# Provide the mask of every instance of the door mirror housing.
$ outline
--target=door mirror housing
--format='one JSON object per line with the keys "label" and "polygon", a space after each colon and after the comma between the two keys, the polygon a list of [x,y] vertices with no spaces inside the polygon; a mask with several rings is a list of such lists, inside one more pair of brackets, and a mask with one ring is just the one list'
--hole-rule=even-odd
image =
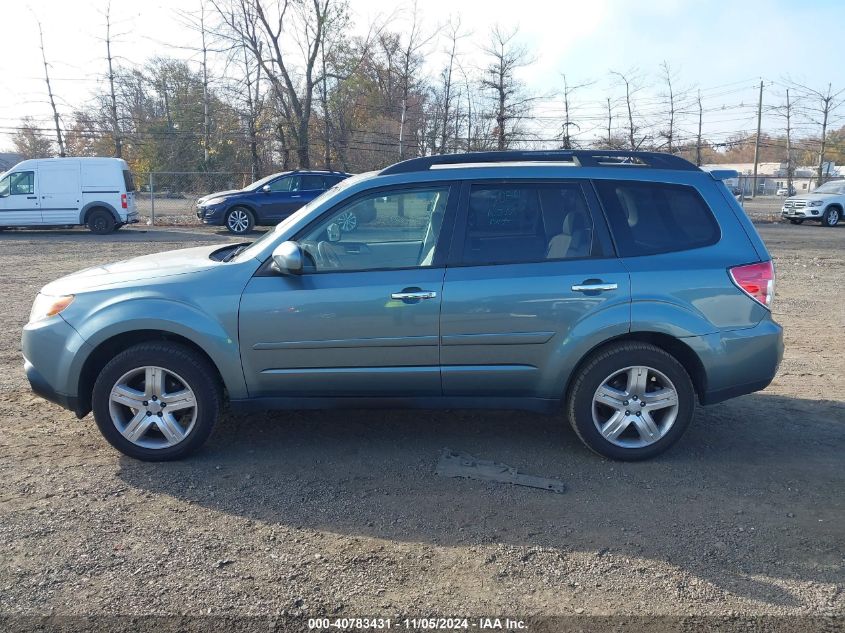
{"label": "door mirror housing", "polygon": [[261,189],[262,192],[266,193],[270,193],[271,191],[270,185],[269,184],[265,184]]}
{"label": "door mirror housing", "polygon": [[304,256],[302,249],[295,241],[285,241],[274,249],[272,254],[273,266],[280,273],[286,275],[298,275],[303,272]]}

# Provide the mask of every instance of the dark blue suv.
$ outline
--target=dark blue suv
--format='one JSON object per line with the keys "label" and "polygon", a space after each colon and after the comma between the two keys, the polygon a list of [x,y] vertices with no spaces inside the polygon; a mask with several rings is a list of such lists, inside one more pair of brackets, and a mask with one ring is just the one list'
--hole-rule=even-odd
{"label": "dark blue suv", "polygon": [[[343,172],[324,171],[293,171],[270,175],[240,190],[217,192],[200,198],[197,202],[197,217],[205,224],[224,226],[231,232],[237,234],[249,233],[256,225],[273,225],[288,217],[301,207],[352,174]],[[345,219],[344,231],[353,231],[360,222],[365,222],[373,218],[351,216]]]}

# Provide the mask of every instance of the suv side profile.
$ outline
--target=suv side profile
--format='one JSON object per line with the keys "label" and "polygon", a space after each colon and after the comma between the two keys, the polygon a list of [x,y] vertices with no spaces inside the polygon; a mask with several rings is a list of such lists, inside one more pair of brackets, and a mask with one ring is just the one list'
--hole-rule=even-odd
{"label": "suv side profile", "polygon": [[[279,173],[263,178],[240,190],[224,191],[207,195],[197,200],[197,216],[204,224],[224,226],[233,234],[245,234],[251,232],[256,225],[275,225],[350,175],[344,172],[322,171],[296,171]],[[345,219],[346,230],[354,230],[359,222],[369,221],[374,218],[366,216],[361,218],[349,215]]]}
{"label": "suv side profile", "polygon": [[[144,460],[176,459],[196,450],[208,437],[224,403],[237,410],[346,407],[505,408],[564,414],[585,444],[600,455],[623,460],[645,459],[661,453],[681,437],[693,417],[696,400],[705,405],[765,388],[774,377],[783,353],[782,329],[771,318],[775,276],[770,255],[749,220],[720,179],[730,172],[706,173],[677,156],[646,152],[553,151],[480,153],[412,159],[376,172],[348,178],[249,245],[210,246],[150,255],[74,274],[46,285],[36,299],[21,341],[27,375],[34,392],[83,416],[90,411],[105,438],[122,453]],[[380,221],[345,232],[340,221],[346,213],[375,208]]]}

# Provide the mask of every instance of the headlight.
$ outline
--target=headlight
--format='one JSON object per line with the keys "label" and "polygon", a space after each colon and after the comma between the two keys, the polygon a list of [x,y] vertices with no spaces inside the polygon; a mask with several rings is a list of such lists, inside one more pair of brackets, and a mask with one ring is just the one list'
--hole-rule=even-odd
{"label": "headlight", "polygon": [[223,197],[218,197],[216,198],[212,198],[203,202],[201,206],[212,206],[224,203],[227,199]]}
{"label": "headlight", "polygon": [[56,296],[43,295],[39,293],[36,298],[33,304],[29,319],[30,323],[34,322],[57,315],[67,308],[74,301],[74,295]]}
{"label": "headlight", "polygon": [[823,201],[819,200],[813,200],[815,201],[810,201],[809,206],[813,207],[817,207],[822,205],[823,203]]}

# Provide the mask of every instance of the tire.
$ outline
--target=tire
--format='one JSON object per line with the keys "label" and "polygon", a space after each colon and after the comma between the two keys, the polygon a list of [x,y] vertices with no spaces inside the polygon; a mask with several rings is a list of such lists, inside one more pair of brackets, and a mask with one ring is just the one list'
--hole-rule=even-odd
{"label": "tire", "polygon": [[838,225],[840,218],[840,210],[836,207],[830,208],[830,207],[824,211],[821,220],[822,225],[826,227],[832,227]]}
{"label": "tire", "polygon": [[245,207],[238,206],[232,209],[226,214],[225,221],[225,226],[229,232],[238,235],[242,235],[251,232],[255,225],[255,218],[253,213]]}
{"label": "tire", "polygon": [[[678,360],[660,348],[646,343],[629,342],[613,344],[598,351],[585,361],[574,377],[566,402],[566,414],[577,435],[588,448],[601,455],[616,460],[633,461],[651,458],[665,451],[681,437],[691,422],[695,407],[695,392],[689,376]],[[619,403],[619,409],[594,400],[599,397],[599,387],[603,388],[601,399]],[[643,382],[632,387],[632,376],[641,377]],[[647,437],[640,428],[649,428],[653,437]],[[675,395],[675,404],[670,406],[671,396],[668,386]],[[602,431],[611,435],[619,431],[614,440],[606,437]],[[664,388],[660,396],[653,395],[660,386]],[[648,404],[641,405],[643,398]],[[619,395],[619,400],[611,396]]]}
{"label": "tire", "polygon": [[[144,461],[164,461],[182,458],[197,450],[208,438],[218,418],[222,400],[220,383],[214,369],[207,360],[191,349],[180,344],[164,342],[150,342],[132,346],[116,356],[104,367],[95,381],[92,397],[92,407],[96,424],[107,441],[115,448],[126,455]],[[158,388],[150,382],[150,375],[162,377],[164,388]],[[118,403],[113,397],[117,385],[122,385]],[[172,409],[165,409],[169,401]],[[178,410],[176,415],[168,412]]]}
{"label": "tire", "polygon": [[802,219],[789,219],[790,223],[796,225],[800,225],[805,221]]}
{"label": "tire", "polygon": [[86,223],[89,230],[98,235],[104,235],[112,233],[115,230],[116,222],[112,214],[107,209],[98,208],[91,211],[88,216]]}

